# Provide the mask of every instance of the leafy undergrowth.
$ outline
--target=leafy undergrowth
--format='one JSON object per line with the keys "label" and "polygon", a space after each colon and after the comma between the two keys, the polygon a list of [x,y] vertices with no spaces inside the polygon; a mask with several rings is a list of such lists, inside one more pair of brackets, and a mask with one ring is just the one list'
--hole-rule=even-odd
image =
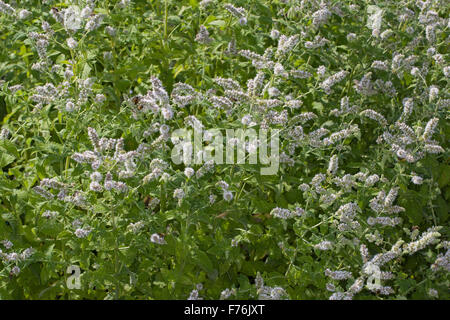
{"label": "leafy undergrowth", "polygon": [[[0,4],[0,115],[2,122],[0,144],[0,299],[449,299],[449,265],[448,218],[450,190],[449,139],[449,8],[445,1],[341,1],[257,0],[225,2],[214,0],[18,1]],[[172,135],[176,129],[202,126],[207,129],[248,128],[280,129],[280,164],[276,174],[260,174],[264,164],[173,163],[170,153],[178,142]]]}

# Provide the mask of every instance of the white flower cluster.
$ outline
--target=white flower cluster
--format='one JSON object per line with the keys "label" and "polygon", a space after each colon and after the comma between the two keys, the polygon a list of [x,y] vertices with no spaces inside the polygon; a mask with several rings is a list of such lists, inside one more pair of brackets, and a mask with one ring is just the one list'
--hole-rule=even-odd
{"label": "white flower cluster", "polygon": [[383,212],[391,214],[393,213],[397,213],[405,211],[405,210],[402,206],[392,205],[397,197],[398,189],[399,188],[395,187],[390,190],[388,194],[382,189],[375,198],[371,199],[369,205],[371,209],[377,213],[383,213]]}
{"label": "white flower cluster", "polygon": [[350,230],[359,228],[360,226],[359,222],[354,220],[357,214],[361,212],[361,210],[359,206],[355,203],[351,202],[340,206],[336,213],[336,216],[340,219],[340,223],[337,228],[341,231],[348,231]]}
{"label": "white flower cluster", "polygon": [[332,249],[334,244],[330,241],[325,240],[321,242],[313,246],[315,247],[313,248],[323,251],[331,250]]}
{"label": "white flower cluster", "polygon": [[135,223],[130,223],[127,228],[132,232],[136,234],[137,233],[142,230],[145,226],[145,225],[143,221],[138,221]]}
{"label": "white flower cluster", "polygon": [[445,254],[439,254],[434,262],[431,266],[431,268],[433,271],[444,270],[448,272],[450,272],[450,251],[448,248]]}
{"label": "white flower cluster", "polygon": [[169,167],[168,163],[161,159],[156,158],[151,161],[150,166],[151,173],[150,173],[143,178],[143,183],[145,184],[157,179],[166,174],[164,171],[165,170]]}
{"label": "white flower cluster", "polygon": [[74,233],[76,237],[81,238],[86,238],[91,232],[92,231],[90,227],[85,227],[87,228],[77,228]]}
{"label": "white flower cluster", "polygon": [[[8,253],[4,252],[0,249],[0,255],[1,261],[6,265],[13,265],[11,268],[10,275],[18,276],[21,271],[21,269],[18,264],[22,265],[25,262],[35,253],[35,249],[31,247],[23,250],[21,253],[17,252],[12,252]],[[9,240],[2,240],[1,242],[7,251],[13,247],[13,243]]]}
{"label": "white flower cluster", "polygon": [[162,236],[157,233],[155,233],[151,235],[150,240],[152,242],[158,244],[166,244],[166,241],[165,241],[163,236]]}
{"label": "white flower cluster", "polygon": [[196,36],[195,41],[196,41],[202,44],[207,44],[211,42],[212,40],[209,35],[209,33],[205,26],[201,25],[199,31]]}
{"label": "white flower cluster", "polygon": [[1,1],[0,2],[0,12],[5,13],[9,15],[13,15],[15,13],[15,9],[10,5]]}
{"label": "white flower cluster", "polygon": [[5,128],[3,128],[0,133],[0,140],[4,140],[8,139],[11,134],[9,130]]}
{"label": "white flower cluster", "polygon": [[229,3],[224,5],[224,8],[228,11],[235,17],[239,19],[239,23],[242,25],[246,25],[247,23],[246,12],[244,8],[240,7],[236,7]]}
{"label": "white flower cluster", "polygon": [[[443,235],[436,226],[419,235],[418,229],[410,232],[405,208],[394,204],[407,176],[413,188],[422,190],[435,181],[423,173],[423,157],[436,155],[439,161],[445,151],[438,130],[442,115],[450,104],[445,84],[450,72],[442,46],[449,20],[441,17],[439,1],[414,1],[394,14],[401,28],[391,21],[392,17],[375,6],[368,6],[368,32],[362,28],[358,34],[330,27],[340,20],[353,19],[349,26],[367,19],[359,14],[366,6],[333,1],[301,1],[295,3],[283,0],[272,4],[282,15],[265,40],[273,45],[261,51],[257,45],[248,50],[240,43],[245,31],[234,22],[226,31],[206,21],[194,31],[193,43],[203,51],[213,40],[221,51],[228,56],[223,59],[243,65],[241,57],[248,59],[256,70],[244,86],[236,75],[249,73],[241,67],[212,76],[213,87],[203,92],[186,83],[171,83],[165,88],[161,80],[153,75],[148,83],[138,81],[139,87],[128,88],[127,93],[148,91],[130,98],[124,93],[124,109],[131,112],[134,119],[129,132],[151,144],[141,143],[136,150],[126,152],[124,138],[100,138],[94,127],[86,130],[93,149],[71,155],[74,162],[91,165],[92,171],[83,173],[88,178],[89,190],[83,191],[67,178],[43,179],[33,190],[47,200],[58,199],[86,209],[92,198],[99,201],[113,189],[123,194],[119,197],[161,193],[161,212],[183,201],[195,210],[196,204],[191,203],[191,195],[203,196],[211,212],[220,206],[236,206],[248,199],[248,194],[235,176],[213,176],[222,168],[216,168],[213,159],[195,168],[170,166],[166,159],[169,143],[182,144],[185,155],[194,153],[193,145],[180,138],[170,136],[171,131],[183,124],[188,128],[203,129],[205,117],[216,125],[222,120],[257,128],[282,127],[282,149],[279,155],[283,178],[281,192],[290,190],[290,181],[302,191],[308,214],[301,208],[290,209],[275,207],[269,214],[283,220],[299,217],[294,228],[307,228],[313,238],[303,240],[315,249],[314,254],[336,259],[340,263],[331,262],[323,274],[332,279],[326,285],[332,300],[351,299],[365,287],[374,294],[391,295],[396,287],[378,283],[395,279],[396,265],[402,255],[410,255],[438,242]],[[67,35],[58,44],[70,49],[73,59],[62,64],[52,64],[58,29],[43,20],[40,32],[29,32],[28,39],[37,54],[31,70],[41,72],[42,79],[26,98],[36,104],[35,111],[46,111],[45,105],[56,105],[68,120],[74,120],[74,113],[83,118],[85,112],[77,113],[92,98],[96,107],[106,101],[106,96],[95,92],[94,78],[85,75],[87,67],[80,72],[79,50],[85,49],[86,39],[103,24],[103,10],[95,10],[94,1],[88,1],[84,8],[69,4],[68,8],[52,9],[52,17],[62,25]],[[251,17],[245,9],[231,4],[213,6],[211,0],[202,0],[199,15],[217,9],[229,12],[243,27]],[[286,288],[266,286],[259,272],[255,281],[259,299],[279,299],[287,297]],[[291,36],[283,18],[298,17],[301,12],[312,28],[302,26]],[[16,9],[0,0],[0,12],[25,20],[36,11]],[[115,44],[121,43],[123,27],[105,26],[101,36]],[[439,254],[431,266],[432,271],[449,271],[449,249],[444,246],[447,251]],[[87,238],[93,230],[76,219],[72,225],[76,238]],[[39,209],[42,217],[59,224],[62,212]],[[14,263],[31,253],[4,253],[0,250],[3,261]],[[14,100],[27,91],[26,83],[7,87]],[[147,226],[147,222],[140,221],[125,224],[128,231],[137,234]],[[117,49],[103,52],[105,68],[119,57]],[[359,266],[344,264],[359,249],[362,261]],[[236,138],[230,144],[243,143],[249,152],[255,152],[260,142],[250,144]],[[153,233],[149,242],[166,245],[163,234]],[[242,234],[231,239],[232,250],[239,252]],[[1,143],[17,143],[21,134],[8,123],[14,138]],[[113,7],[130,11],[131,0],[122,0]],[[148,150],[159,152],[156,159],[140,162]],[[227,299],[239,290],[227,288],[221,292],[220,299]],[[155,209],[160,200],[154,197],[145,203],[147,208]],[[198,285],[189,295],[189,300],[200,300]],[[344,291],[333,281],[351,280]],[[360,40],[372,49],[368,61]],[[5,127],[0,134],[0,140],[8,139],[10,134]],[[401,240],[402,229],[410,237],[409,244]],[[10,273],[18,276],[21,267],[15,264]],[[8,240],[1,242],[7,251],[14,247]],[[439,297],[435,289],[427,287],[430,297]],[[211,193],[222,193],[224,199],[215,205],[217,196]],[[287,241],[276,242],[285,253]],[[339,254],[342,248],[350,250],[347,258]],[[373,213],[366,213],[367,198],[373,196],[368,205]],[[190,84],[198,81],[185,72]],[[304,170],[304,179],[292,172]],[[48,72],[52,77],[52,83],[44,79]],[[406,198],[401,194],[398,204],[403,204]],[[61,83],[54,82],[53,76],[62,78]],[[194,191],[205,186],[205,194]],[[212,81],[201,78],[202,86]],[[18,21],[29,26],[32,21]],[[44,202],[42,209],[53,204]],[[226,43],[219,44],[225,34]],[[393,177],[390,183],[385,176]]]}
{"label": "white flower cluster", "polygon": [[220,296],[220,300],[224,300],[228,299],[231,295],[236,295],[236,290],[235,288],[231,289],[227,288],[222,291]]}
{"label": "white flower cluster", "polygon": [[331,94],[332,90],[330,89],[336,84],[343,80],[349,73],[348,71],[342,70],[338,72],[329,77],[320,84],[320,86],[327,94]]}
{"label": "white flower cluster", "polygon": [[411,255],[420,250],[424,249],[426,246],[437,243],[440,240],[438,239],[441,235],[441,233],[439,233],[440,227],[432,227],[422,234],[418,240],[405,244],[403,251],[408,254]]}
{"label": "white flower cluster", "polygon": [[348,271],[333,271],[327,268],[325,271],[325,275],[335,280],[343,280],[348,279],[352,277],[352,273]]}

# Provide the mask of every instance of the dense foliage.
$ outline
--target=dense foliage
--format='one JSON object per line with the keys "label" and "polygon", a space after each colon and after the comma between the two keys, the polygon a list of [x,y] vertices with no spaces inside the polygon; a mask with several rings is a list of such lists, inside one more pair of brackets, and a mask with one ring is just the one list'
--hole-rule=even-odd
{"label": "dense foliage", "polygon": [[[0,3],[0,116],[1,120],[0,157],[0,299],[419,299],[449,299],[449,265],[448,218],[450,191],[449,137],[449,6],[446,0],[351,1],[323,0],[246,0],[225,2],[216,0],[146,0],[98,1],[19,0]],[[175,164],[171,159],[174,129],[201,125],[207,128],[280,128],[280,167],[275,175],[261,175],[262,164]],[[80,287],[70,287],[72,266],[80,267]]]}

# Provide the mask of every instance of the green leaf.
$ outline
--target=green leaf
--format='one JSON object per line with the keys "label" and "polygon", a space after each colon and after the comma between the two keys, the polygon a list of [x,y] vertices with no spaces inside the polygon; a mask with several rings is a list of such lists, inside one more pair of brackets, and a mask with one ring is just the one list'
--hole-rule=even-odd
{"label": "green leaf", "polygon": [[7,152],[1,152],[0,150],[0,168],[2,168],[8,165],[13,162],[16,158],[15,157],[11,155],[6,153]]}
{"label": "green leaf", "polygon": [[[2,149],[8,153],[18,158],[20,157],[20,155],[14,143],[8,140],[4,139],[0,139],[0,149]],[[2,150],[0,150],[1,153]]]}
{"label": "green leaf", "polygon": [[450,183],[450,166],[442,164],[441,167],[441,173],[438,180],[439,187],[442,188]]}
{"label": "green leaf", "polygon": [[225,27],[226,26],[226,22],[223,20],[215,20],[210,22],[207,24],[210,25],[221,27]]}
{"label": "green leaf", "polygon": [[119,90],[123,92],[127,90],[131,84],[131,82],[129,80],[125,79],[121,79],[117,81],[116,84]]}
{"label": "green leaf", "polygon": [[323,113],[324,106],[323,105],[321,102],[314,101],[312,104],[312,108],[317,111],[318,111],[321,116]]}

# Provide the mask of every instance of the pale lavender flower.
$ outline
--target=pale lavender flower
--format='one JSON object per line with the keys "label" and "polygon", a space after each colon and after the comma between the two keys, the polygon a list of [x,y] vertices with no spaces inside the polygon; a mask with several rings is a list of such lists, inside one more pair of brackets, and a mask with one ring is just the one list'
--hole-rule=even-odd
{"label": "pale lavender flower", "polygon": [[156,233],[155,233],[151,235],[150,240],[152,242],[158,244],[166,244],[166,242],[163,237]]}
{"label": "pale lavender flower", "polygon": [[233,199],[233,193],[230,191],[226,190],[225,192],[224,190],[223,196],[224,200],[229,202],[230,201]]}
{"label": "pale lavender flower", "polygon": [[25,9],[23,9],[19,11],[18,16],[20,20],[24,20],[28,18],[31,14],[31,12]]}
{"label": "pale lavender flower", "polygon": [[70,49],[74,49],[76,48],[78,44],[76,40],[72,38],[68,38],[67,40],[67,44]]}
{"label": "pale lavender flower", "polygon": [[199,31],[196,36],[194,40],[202,44],[207,44],[211,42],[213,40],[209,37],[209,33],[205,26],[201,25]]}
{"label": "pale lavender flower", "polygon": [[183,199],[185,197],[185,193],[184,193],[183,189],[177,188],[179,189],[175,189],[173,195],[174,198],[182,200],[180,199]]}
{"label": "pale lavender flower", "polygon": [[423,182],[423,178],[417,175],[414,172],[412,173],[411,182],[416,185],[421,185]]}
{"label": "pale lavender flower", "polygon": [[91,233],[91,229],[89,228],[79,228],[73,233],[77,236],[76,237],[80,238],[84,238],[88,236]]}

